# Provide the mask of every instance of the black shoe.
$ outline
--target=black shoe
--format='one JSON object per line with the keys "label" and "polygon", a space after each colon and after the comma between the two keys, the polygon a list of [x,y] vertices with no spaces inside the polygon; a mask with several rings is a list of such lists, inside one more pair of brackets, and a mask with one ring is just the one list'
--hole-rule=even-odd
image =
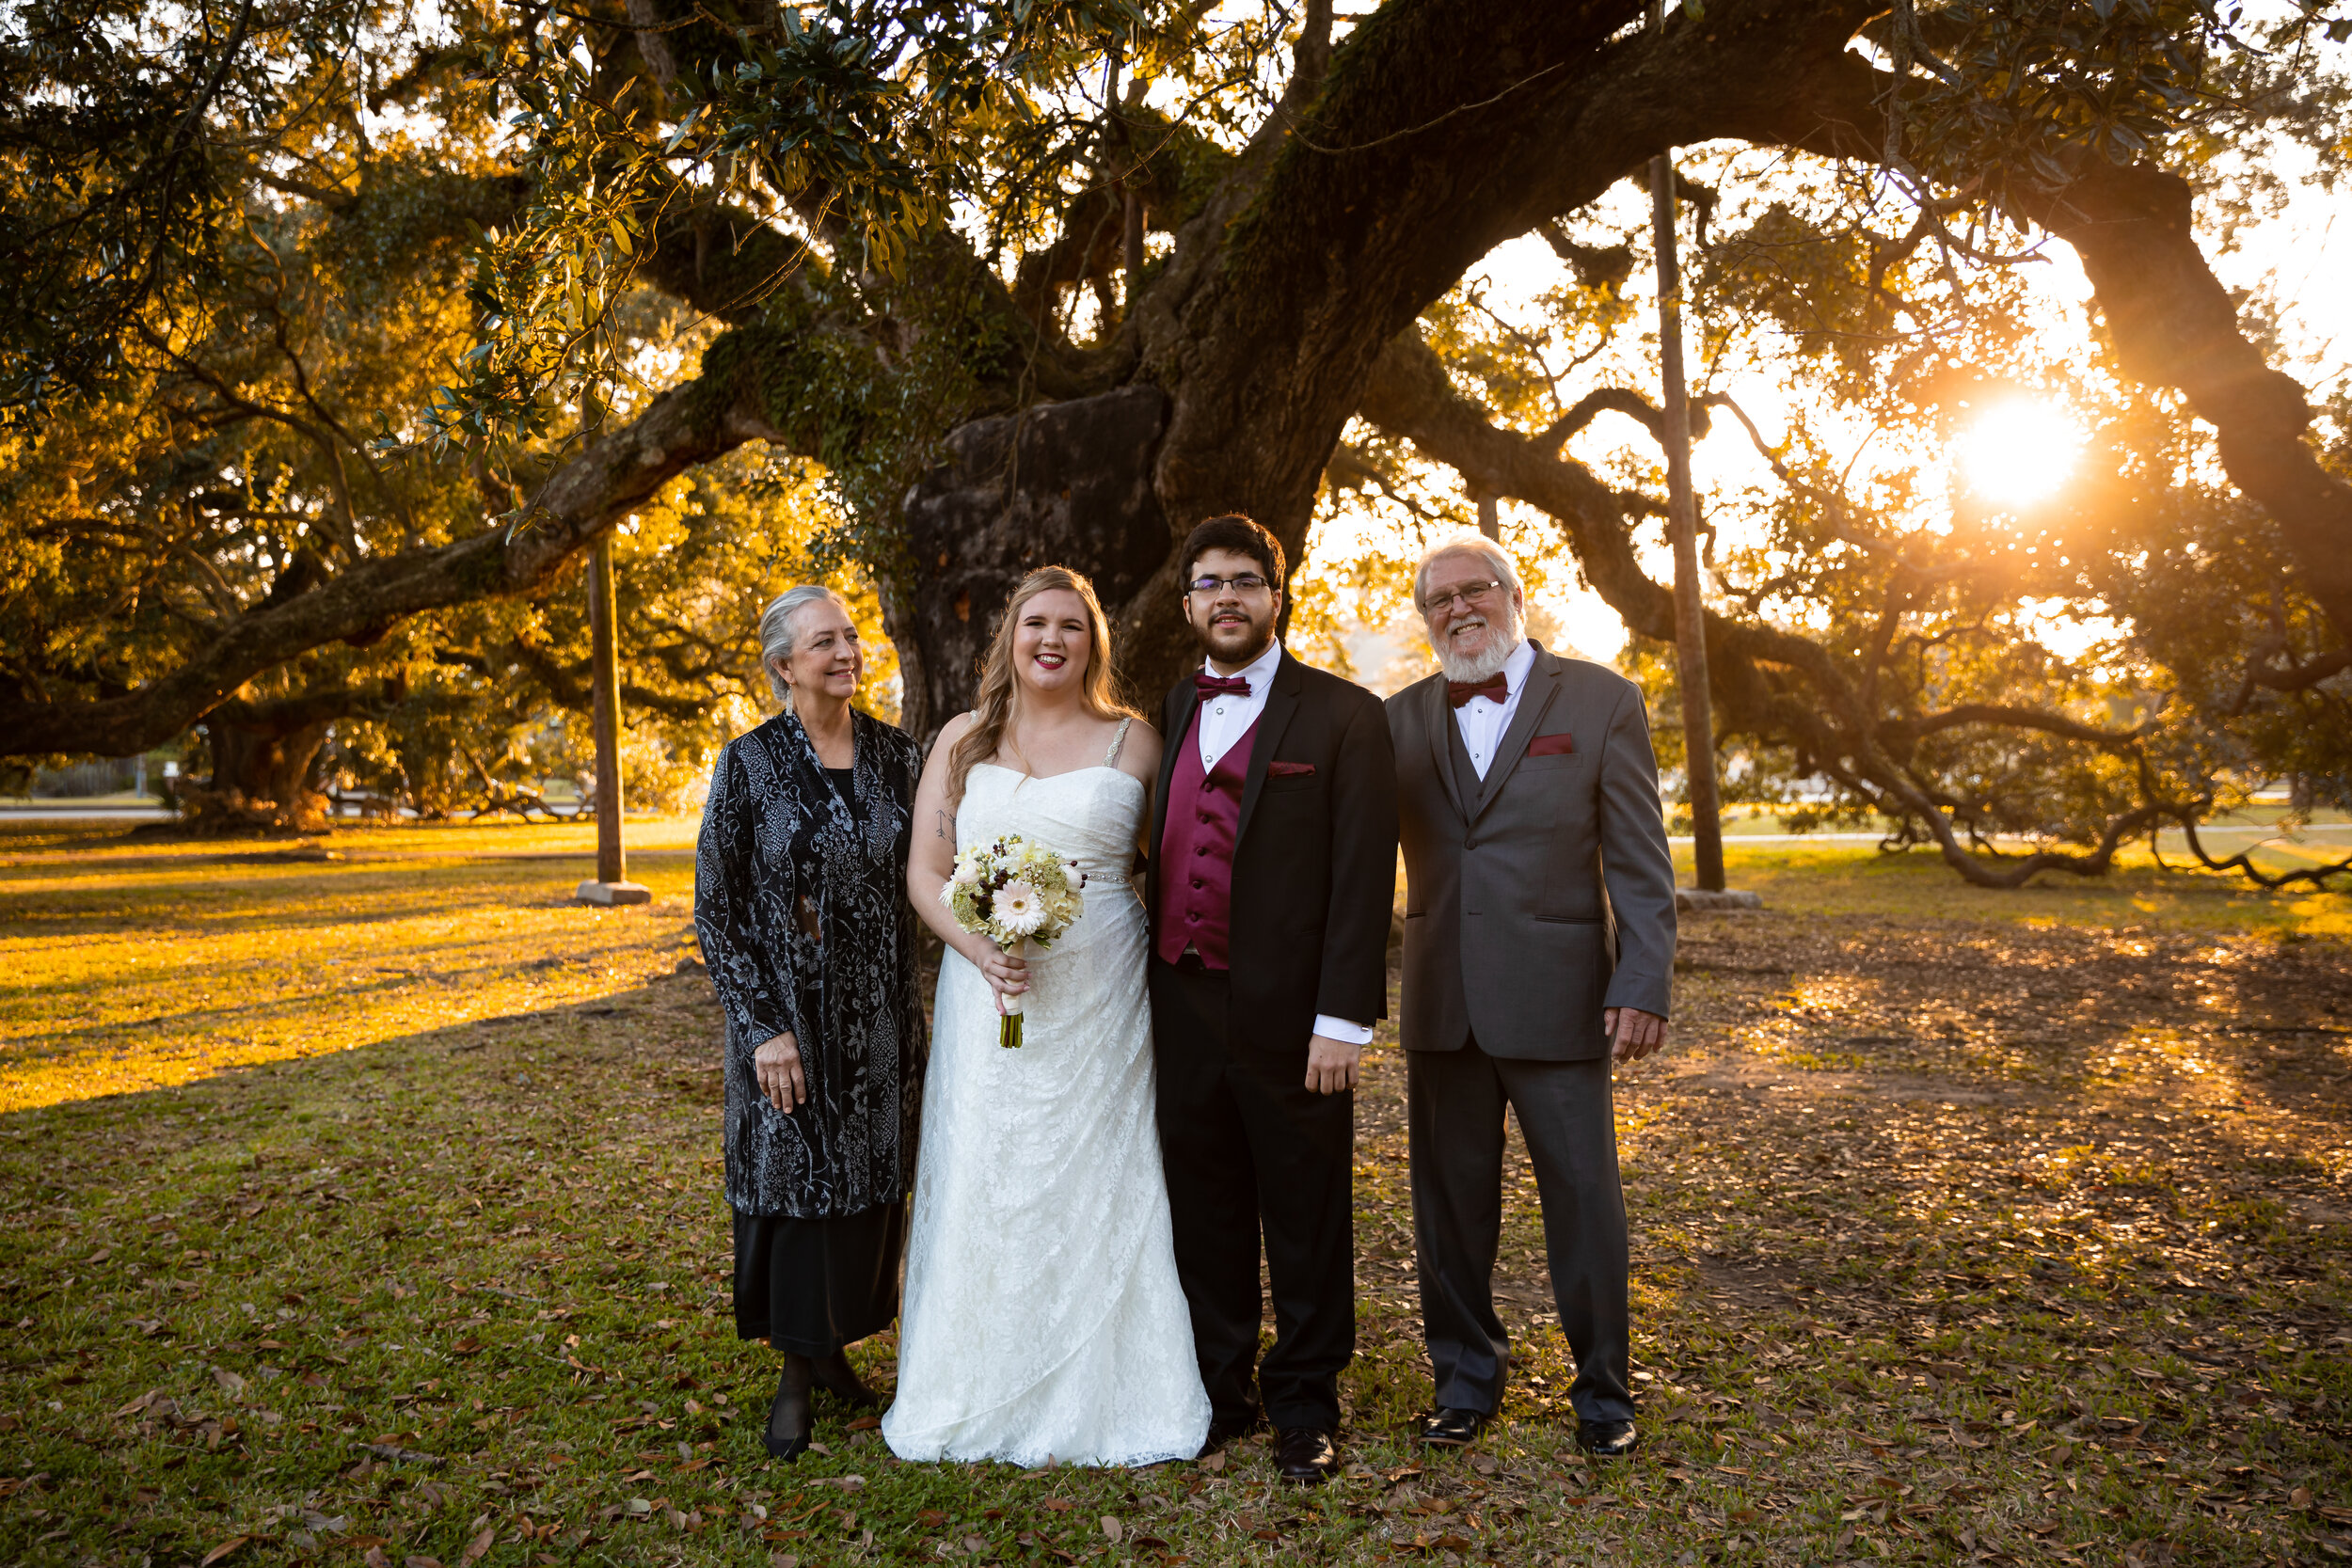
{"label": "black shoe", "polygon": [[787,1462],[795,1461],[809,1446],[814,1432],[810,1409],[811,1367],[807,1357],[787,1353],[785,1366],[763,1434],[764,1447],[771,1457]]}
{"label": "black shoe", "polygon": [[1423,1419],[1419,1438],[1425,1445],[1465,1448],[1474,1443],[1490,1418],[1486,1413],[1458,1407],[1440,1407]]}
{"label": "black shoe", "polygon": [[827,1389],[853,1406],[864,1407],[879,1406],[880,1397],[860,1381],[843,1351],[837,1349],[831,1355],[812,1360],[812,1378],[816,1386]]}
{"label": "black shoe", "polygon": [[1246,1412],[1214,1417],[1200,1453],[1204,1456],[1249,1435],[1263,1426],[1263,1412],[1254,1408]]}
{"label": "black shoe", "polygon": [[1279,1429],[1276,1464],[1283,1479],[1301,1485],[1317,1485],[1328,1481],[1337,1471],[1339,1463],[1331,1433],[1313,1428],[1297,1427]]}
{"label": "black shoe", "polygon": [[1597,1420],[1579,1419],[1577,1445],[1587,1453],[1602,1458],[1629,1457],[1638,1446],[1639,1434],[1632,1419]]}

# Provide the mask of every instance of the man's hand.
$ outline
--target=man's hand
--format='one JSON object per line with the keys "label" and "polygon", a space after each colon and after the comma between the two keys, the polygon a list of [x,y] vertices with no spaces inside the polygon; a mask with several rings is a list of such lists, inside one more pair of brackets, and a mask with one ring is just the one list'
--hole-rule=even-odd
{"label": "man's hand", "polygon": [[788,1114],[808,1098],[802,1060],[795,1037],[788,1032],[771,1038],[755,1050],[754,1062],[759,1090],[778,1111]]}
{"label": "man's hand", "polygon": [[1353,1088],[1357,1084],[1361,1047],[1315,1034],[1311,1038],[1305,1085],[1311,1091],[1321,1094],[1331,1094]]}
{"label": "man's hand", "polygon": [[1604,1033],[1613,1040],[1613,1061],[1620,1065],[1629,1064],[1661,1048],[1667,1041],[1668,1024],[1664,1018],[1635,1008],[1604,1008]]}

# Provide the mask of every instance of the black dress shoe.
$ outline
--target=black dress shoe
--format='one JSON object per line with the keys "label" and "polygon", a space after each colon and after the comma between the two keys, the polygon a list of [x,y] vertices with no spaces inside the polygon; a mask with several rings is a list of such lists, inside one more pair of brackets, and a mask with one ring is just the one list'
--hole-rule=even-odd
{"label": "black dress shoe", "polygon": [[768,1453],[775,1459],[792,1463],[807,1449],[814,1433],[810,1404],[810,1370],[808,1358],[787,1353],[785,1366],[763,1434],[763,1444]]}
{"label": "black dress shoe", "polygon": [[1449,1447],[1468,1447],[1477,1439],[1490,1417],[1486,1413],[1466,1408],[1440,1407],[1423,1419],[1420,1433],[1421,1441],[1427,1445]]}
{"label": "black dress shoe", "polygon": [[1253,1409],[1246,1412],[1213,1417],[1200,1454],[1205,1456],[1251,1434],[1264,1423],[1262,1410]]}
{"label": "black dress shoe", "polygon": [[1300,1485],[1318,1485],[1329,1480],[1337,1471],[1339,1462],[1331,1434],[1317,1428],[1295,1427],[1278,1430],[1277,1463],[1279,1473],[1286,1480]]}
{"label": "black dress shoe", "polygon": [[1600,1458],[1629,1457],[1638,1446],[1639,1434],[1634,1421],[1630,1419],[1597,1420],[1579,1419],[1577,1445],[1586,1452]]}

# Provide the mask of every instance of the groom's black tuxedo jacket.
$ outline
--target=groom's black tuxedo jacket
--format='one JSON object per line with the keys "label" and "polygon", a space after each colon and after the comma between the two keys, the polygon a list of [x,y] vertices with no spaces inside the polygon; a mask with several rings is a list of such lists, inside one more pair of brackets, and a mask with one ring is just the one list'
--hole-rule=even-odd
{"label": "groom's black tuxedo jacket", "polygon": [[[1385,709],[1374,693],[1283,654],[1255,731],[1241,802],[1232,877],[1230,1038],[1263,1049],[1305,1051],[1318,1013],[1365,1023],[1386,1016],[1386,956],[1392,910],[1399,826],[1393,748]],[[1160,909],[1159,854],[1170,780],[1182,746],[1199,744],[1189,733],[1200,694],[1189,673],[1164,699],[1162,733],[1167,738],[1154,798],[1146,897],[1153,920]],[[1277,761],[1310,768],[1269,778],[1269,765]]]}

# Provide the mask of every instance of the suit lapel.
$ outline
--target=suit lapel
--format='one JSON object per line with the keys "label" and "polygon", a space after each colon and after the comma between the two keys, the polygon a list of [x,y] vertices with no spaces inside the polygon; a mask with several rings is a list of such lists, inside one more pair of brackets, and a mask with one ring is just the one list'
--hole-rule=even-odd
{"label": "suit lapel", "polygon": [[1470,808],[1463,799],[1457,782],[1450,748],[1454,718],[1447,695],[1447,684],[1441,673],[1426,682],[1427,691],[1421,704],[1432,766],[1457,815],[1466,824],[1470,818]]}
{"label": "suit lapel", "polygon": [[1482,814],[1499,795],[1503,783],[1520,760],[1558,691],[1558,659],[1535,643],[1535,657],[1511,722],[1486,774],[1472,818]]}
{"label": "suit lapel", "polygon": [[1236,847],[1244,840],[1274,752],[1298,706],[1303,681],[1302,667],[1285,650],[1278,663],[1267,700],[1257,721],[1235,833]]}
{"label": "suit lapel", "polygon": [[1187,743],[1193,715],[1199,702],[1199,690],[1190,673],[1176,687],[1164,704],[1164,719],[1168,726],[1152,802],[1152,817],[1147,854],[1148,863],[1155,868],[1165,830],[1168,796],[1181,746]]}

